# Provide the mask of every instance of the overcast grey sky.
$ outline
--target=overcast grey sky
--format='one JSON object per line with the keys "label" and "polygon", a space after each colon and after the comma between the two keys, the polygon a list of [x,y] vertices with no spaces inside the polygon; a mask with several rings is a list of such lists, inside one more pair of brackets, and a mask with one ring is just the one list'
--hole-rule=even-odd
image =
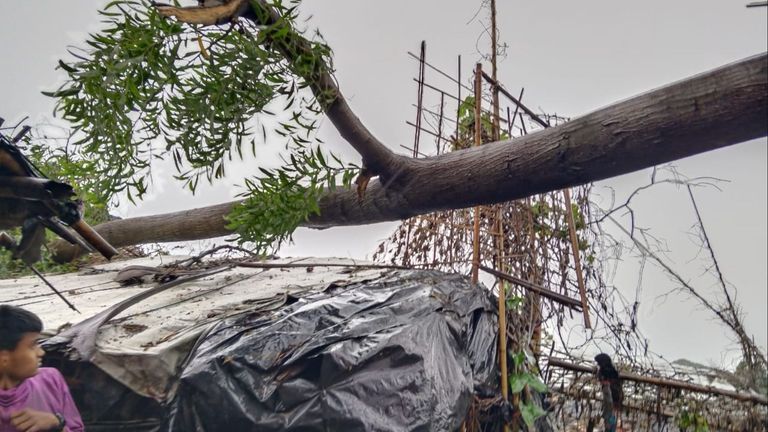
{"label": "overcast grey sky", "polygon": [[[766,8],[746,9],[746,1],[668,1],[622,2],[604,0],[579,2],[499,1],[500,40],[510,46],[500,66],[499,79],[513,91],[525,86],[525,99],[531,107],[573,117],[651,89],[766,50]],[[416,64],[405,52],[417,52],[420,41],[426,39],[428,61],[451,72],[456,69],[456,56],[462,54],[465,78],[479,57],[478,48],[487,53],[488,38],[483,36],[484,10],[473,20],[480,2],[437,0],[423,1],[305,0],[302,13],[314,16],[310,24],[320,29],[333,48],[338,80],[352,107],[374,133],[399,152],[398,144],[411,144],[414,132],[404,122],[414,118]],[[766,253],[766,139],[762,139],[676,162],[677,169],[689,176],[711,176],[729,180],[722,190],[696,190],[703,216],[727,279],[736,286],[747,317],[747,326],[762,347],[768,344]],[[38,92],[53,88],[63,77],[54,69],[57,59],[66,57],[66,46],[80,43],[88,32],[98,29],[97,8],[106,2],[93,0],[68,1],[40,0],[36,2],[3,0],[0,4],[0,114],[11,122],[29,114],[33,124],[51,119],[52,103]],[[656,297],[670,289],[672,283],[649,265],[644,270],[640,327],[651,340],[651,348],[671,359],[682,357],[718,364],[733,358],[733,347],[725,331],[683,296],[671,296],[662,301]],[[702,268],[687,233],[693,220],[685,191],[663,188],[640,196],[640,223],[668,240],[672,259],[691,279],[709,288],[709,281],[697,278]],[[394,224],[376,225],[320,231],[299,230],[295,244],[283,249],[283,254],[368,257],[380,240],[388,235]],[[166,177],[156,177],[155,193],[138,207],[123,205],[115,211],[126,217],[202,206],[232,199],[239,190],[228,183],[206,188],[193,198]],[[633,299],[638,277],[638,265],[627,259],[613,281],[622,292]],[[648,171],[603,181],[597,187],[610,186],[625,194],[648,179]],[[320,133],[332,148],[352,159],[356,156],[329,127]],[[254,169],[252,161],[230,169],[234,182]],[[427,70],[427,80],[439,79]]]}

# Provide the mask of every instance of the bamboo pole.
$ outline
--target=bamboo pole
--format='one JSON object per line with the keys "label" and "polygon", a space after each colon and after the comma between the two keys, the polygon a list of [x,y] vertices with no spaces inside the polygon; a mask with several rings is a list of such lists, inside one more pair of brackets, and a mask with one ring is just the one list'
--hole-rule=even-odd
{"label": "bamboo pole", "polygon": [[565,203],[567,223],[568,222],[570,240],[574,262],[574,267],[577,278],[585,326],[587,329],[591,329],[591,322],[589,312],[589,308],[580,260],[580,255],[578,237],[576,231],[571,198],[570,189],[568,188],[562,190]]}
{"label": "bamboo pole", "polygon": [[[508,372],[507,357],[507,336],[506,286],[507,282],[502,277],[497,277],[497,281],[499,292],[498,296],[499,358],[501,375],[500,373],[502,396],[504,401],[508,401],[508,393],[509,387],[507,381]],[[505,248],[505,235],[501,212],[498,209],[496,221],[498,225],[498,249],[497,256],[498,268],[503,271],[505,270],[503,255]],[[507,424],[504,428],[507,429]]]}
{"label": "bamboo pole", "polygon": [[481,265],[479,268],[497,277],[503,278],[509,282],[541,295],[542,296],[575,310],[580,310],[581,306],[580,302],[567,296],[547,289],[543,287],[500,271],[489,268]]}
{"label": "bamboo pole", "polygon": [[[566,209],[566,218],[568,222],[569,230],[569,234],[574,262],[574,269],[576,274],[582,306],[582,311],[586,328],[591,330],[591,322],[589,314],[589,308],[580,260],[580,254],[578,244],[578,239],[573,218],[572,203],[570,189],[567,188],[562,190]],[[549,128],[550,124],[544,120],[527,107],[518,99],[513,96],[505,89],[499,83],[496,78],[483,73],[483,78],[487,81],[496,89],[510,99],[532,119],[545,129]]]}
{"label": "bamboo pole", "polygon": [[[700,385],[683,381],[665,378],[650,377],[627,372],[619,372],[619,376],[621,380],[631,381],[663,387],[685,390],[699,393],[719,395],[746,402],[751,402],[768,406],[768,400],[765,396],[740,392],[717,388],[713,386]],[[559,367],[559,368],[578,372],[591,373],[595,373],[596,368],[592,367],[573,363],[557,358],[549,358],[548,361],[549,366]]]}
{"label": "bamboo pole", "polygon": [[[624,401],[622,405],[622,409],[625,409],[642,412],[654,415],[661,415],[670,418],[675,416],[675,412],[671,409],[665,408],[660,411],[631,402]],[[603,401],[602,396],[597,396],[593,393],[583,389],[578,390],[574,389],[559,391],[555,389],[553,393],[561,394],[569,397],[581,399],[587,399],[599,402]]]}
{"label": "bamboo pole", "polygon": [[413,151],[413,157],[416,158],[419,150],[422,114],[423,99],[425,75],[425,67],[426,43],[423,39],[420,46],[419,69],[418,75],[419,73],[417,92],[417,105]]}
{"label": "bamboo pole", "polygon": [[[481,98],[482,94],[482,64],[476,63],[475,80],[475,137],[474,135],[475,147],[482,144]],[[471,277],[472,283],[478,283],[478,272],[480,264],[479,232],[480,230],[480,214],[481,206],[475,206],[474,211],[473,242],[473,257],[471,273]]]}
{"label": "bamboo pole", "polygon": [[[413,159],[419,156],[420,133],[423,128],[421,127],[423,98],[425,75],[425,67],[426,43],[423,39],[420,46],[419,69],[418,75],[417,100],[416,118],[414,127],[415,129],[413,151]],[[412,219],[409,219],[405,243],[405,251],[403,257],[402,264],[407,266],[410,262],[410,237],[413,226],[412,225]]]}
{"label": "bamboo pole", "polygon": [[[496,18],[496,0],[491,0],[491,21],[492,57],[491,61],[492,71],[492,77],[494,82],[498,82],[497,77],[497,60],[498,40],[498,36]],[[493,140],[496,141],[500,139],[500,127],[499,104],[499,91],[497,86],[493,86],[493,136]]]}
{"label": "bamboo pole", "polygon": [[[507,343],[506,280],[497,277],[499,291],[498,300],[499,349],[500,375],[502,395],[504,401],[508,401],[507,366]],[[492,56],[491,61],[493,79],[497,79],[497,54],[498,42],[496,18],[496,0],[491,0],[491,50]],[[502,219],[503,215],[501,209],[497,207],[496,220],[498,233],[497,250],[497,268],[501,271],[506,271],[505,263],[502,257],[505,249],[504,238],[504,225]],[[493,141],[500,140],[499,103],[499,90],[494,86],[492,95],[493,111]],[[504,430],[508,432],[509,426],[504,424]]]}

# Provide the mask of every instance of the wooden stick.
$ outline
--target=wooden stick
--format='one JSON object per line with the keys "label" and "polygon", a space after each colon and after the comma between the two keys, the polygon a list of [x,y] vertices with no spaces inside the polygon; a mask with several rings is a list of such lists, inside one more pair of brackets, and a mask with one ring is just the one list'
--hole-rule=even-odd
{"label": "wooden stick", "polygon": [[[658,386],[685,390],[700,393],[720,395],[742,401],[755,403],[768,406],[768,400],[765,396],[721,389],[711,386],[700,385],[678,380],[665,378],[649,377],[627,372],[619,372],[619,377],[623,380],[631,381]],[[596,369],[593,367],[576,364],[557,358],[549,358],[548,362],[550,366],[558,367],[563,369],[587,373],[595,373]]]}
{"label": "wooden stick", "polygon": [[483,76],[490,84],[499,89],[499,91],[507,97],[514,103],[518,106],[530,117],[538,123],[544,128],[548,128],[549,124],[527,107],[519,100],[512,95],[507,90],[502,87],[500,83],[492,77],[487,75],[488,74],[483,73]]}
{"label": "wooden stick", "polygon": [[589,307],[581,266],[579,244],[573,214],[572,203],[570,189],[568,188],[562,190],[565,203],[566,217],[569,229],[569,233],[574,262],[574,268],[576,273],[581,301],[585,327],[591,330],[591,324],[589,312]]}
{"label": "wooden stick", "polygon": [[551,300],[573,309],[580,311],[581,307],[581,303],[578,301],[562,294],[549,290],[543,287],[508,274],[482,265],[478,268],[495,276],[506,280],[514,284],[522,287],[528,290],[539,294]]}
{"label": "wooden stick", "polygon": [[88,243],[101,253],[105,258],[109,259],[118,254],[118,251],[96,231],[86,223],[83,219],[78,219],[80,220],[69,226],[74,230]]}
{"label": "wooden stick", "polygon": [[419,67],[419,84],[417,88],[417,107],[415,125],[415,129],[413,151],[413,157],[416,158],[418,154],[420,137],[423,100],[425,73],[424,67],[425,67],[426,42],[422,40],[420,48]]}
{"label": "wooden stick", "polygon": [[[475,147],[482,144],[481,106],[482,86],[482,64],[476,63],[475,80],[475,126],[474,135]],[[475,206],[474,211],[473,242],[473,257],[471,273],[471,279],[474,284],[478,284],[478,271],[480,264],[479,235],[480,227],[479,215],[481,206]]]}
{"label": "wooden stick", "polygon": [[[640,405],[625,401],[622,405],[622,409],[627,409],[655,415],[661,415],[665,417],[675,417],[675,412],[669,409],[663,409],[659,411]],[[573,389],[563,391],[553,390],[554,393],[574,398],[585,399],[601,402],[604,399],[595,395],[595,394],[584,389],[579,390]]]}
{"label": "wooden stick", "polygon": [[[498,300],[499,347],[500,377],[503,401],[508,401],[508,392],[509,386],[507,378],[508,374],[507,355],[507,336],[506,285],[507,281],[498,276],[498,287],[499,291]],[[505,270],[504,263],[502,256],[504,249],[504,232],[501,211],[497,211],[497,222],[499,226],[498,249],[497,255],[498,259],[498,269]],[[504,429],[508,429],[507,424]]]}

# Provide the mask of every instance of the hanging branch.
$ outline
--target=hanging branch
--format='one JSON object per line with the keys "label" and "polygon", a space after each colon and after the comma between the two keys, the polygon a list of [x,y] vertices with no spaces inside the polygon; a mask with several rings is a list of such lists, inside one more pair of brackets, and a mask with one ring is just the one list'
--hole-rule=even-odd
{"label": "hanging branch", "polygon": [[[761,365],[766,365],[765,356],[756,345],[752,339],[748,337],[736,308],[724,284],[722,286],[728,299],[725,305],[718,304],[707,298],[684,278],[680,273],[673,268],[658,254],[652,251],[646,241],[639,240],[636,235],[628,230],[612,216],[607,216],[609,220],[625,234],[640,251],[643,255],[653,260],[679,285],[682,290],[689,294],[734,332],[742,347],[743,354],[747,362],[752,362],[749,366],[753,366],[757,360]],[[708,242],[704,247],[708,249],[713,260],[714,254]],[[756,390],[756,382],[744,383]],[[703,227],[700,217],[697,213],[697,220],[700,227]]]}
{"label": "hanging branch", "polygon": [[[696,217],[699,234],[702,241],[702,245],[708,252],[726,303],[725,305],[714,305],[718,308],[717,312],[710,307],[710,309],[718,314],[734,332],[738,339],[742,349],[742,353],[752,376],[757,376],[761,368],[764,372],[768,366],[765,353],[763,353],[755,343],[753,339],[748,336],[743,324],[743,318],[740,312],[740,308],[735,303],[727,285],[718,261],[706,230],[696,201],[693,194],[691,186],[687,184],[687,189]],[[750,385],[754,386],[754,380],[751,380]]]}

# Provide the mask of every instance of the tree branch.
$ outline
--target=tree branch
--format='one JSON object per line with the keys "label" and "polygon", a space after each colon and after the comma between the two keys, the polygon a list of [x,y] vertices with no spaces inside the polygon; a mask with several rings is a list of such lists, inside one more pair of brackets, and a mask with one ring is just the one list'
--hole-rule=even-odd
{"label": "tree branch", "polygon": [[331,67],[313,52],[311,43],[292,28],[289,22],[264,0],[233,0],[222,6],[177,8],[165,6],[158,7],[158,12],[167,17],[174,17],[181,22],[191,24],[214,25],[226,23],[238,18],[245,18],[255,22],[264,34],[263,43],[277,50],[287,60],[295,74],[307,82],[324,111],[341,135],[362,157],[363,165],[371,175],[379,175],[386,182],[391,181],[406,170],[409,158],[395,154],[372,134],[354,113],[344,98],[333,77]]}
{"label": "tree branch", "polygon": [[[756,377],[759,373],[760,365],[764,368],[768,365],[768,361],[766,356],[748,335],[743,323],[743,317],[739,314],[739,309],[734,302],[728,287],[706,230],[704,226],[702,217],[695,199],[690,184],[687,189],[695,214],[704,248],[708,251],[719,283],[726,301],[724,307],[718,306],[721,313],[729,315],[726,322],[733,330],[739,340],[744,358],[751,374]],[[752,382],[747,384],[754,388],[754,383]]]}
{"label": "tree branch", "polygon": [[242,15],[249,9],[248,0],[233,0],[226,3],[215,6],[179,7],[163,4],[154,4],[160,14],[166,17],[174,17],[181,22],[189,24],[202,25],[206,26],[224,24],[230,22],[237,17]]}
{"label": "tree branch", "polygon": [[[319,228],[343,225],[355,225],[402,219],[439,210],[502,202],[611,177],[768,135],[768,56],[764,53],[615,104],[564,124],[509,141],[503,141],[423,159],[409,159],[407,171],[396,185],[385,187],[381,181],[372,181],[362,201],[353,190],[336,190],[320,199],[320,214],[310,219],[304,226]],[[116,247],[150,241],[163,242],[208,238],[228,234],[224,218],[235,202],[212,207],[163,215],[109,222],[95,228]],[[75,254],[66,245],[55,244],[54,255],[59,261],[69,259]]]}
{"label": "tree branch", "polygon": [[768,56],[764,53],[615,104],[564,124],[511,140],[497,142],[428,158],[414,159],[406,180],[395,190],[387,190],[378,182],[372,182],[362,203],[351,193],[339,192],[326,195],[320,202],[321,213],[305,225],[316,228],[362,224],[402,219],[434,211],[502,202],[604,179],[768,135]]}

